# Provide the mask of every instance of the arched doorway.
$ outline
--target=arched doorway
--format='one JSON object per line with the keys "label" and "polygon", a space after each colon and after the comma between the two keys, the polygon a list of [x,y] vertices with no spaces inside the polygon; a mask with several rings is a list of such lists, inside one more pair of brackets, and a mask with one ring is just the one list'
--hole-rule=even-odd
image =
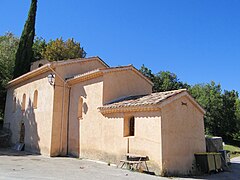
{"label": "arched doorway", "polygon": [[24,143],[25,133],[25,127],[24,122],[21,122],[20,129],[20,137],[19,141],[20,143]]}

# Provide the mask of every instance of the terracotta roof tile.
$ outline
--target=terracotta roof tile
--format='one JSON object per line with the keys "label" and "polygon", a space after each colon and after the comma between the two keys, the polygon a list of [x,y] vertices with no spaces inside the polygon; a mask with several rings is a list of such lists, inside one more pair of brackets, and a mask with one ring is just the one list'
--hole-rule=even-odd
{"label": "terracotta roof tile", "polygon": [[125,107],[143,106],[148,105],[153,105],[158,104],[167,99],[170,97],[174,96],[185,91],[188,91],[185,89],[180,89],[178,90],[169,91],[163,92],[154,93],[147,95],[142,95],[125,97],[120,99],[115,100],[99,108],[100,109],[111,109]]}

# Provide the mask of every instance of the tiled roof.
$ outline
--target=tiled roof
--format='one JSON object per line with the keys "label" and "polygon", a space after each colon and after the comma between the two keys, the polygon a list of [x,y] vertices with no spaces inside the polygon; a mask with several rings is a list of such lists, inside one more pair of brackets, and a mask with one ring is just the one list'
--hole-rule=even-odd
{"label": "tiled roof", "polygon": [[124,107],[132,107],[150,105],[154,105],[159,104],[165,100],[176,95],[181,93],[187,91],[186,89],[180,89],[178,90],[169,91],[163,92],[154,93],[147,95],[142,95],[125,97],[120,99],[118,99],[107,104],[102,107],[98,108],[101,110],[108,109],[112,109]]}

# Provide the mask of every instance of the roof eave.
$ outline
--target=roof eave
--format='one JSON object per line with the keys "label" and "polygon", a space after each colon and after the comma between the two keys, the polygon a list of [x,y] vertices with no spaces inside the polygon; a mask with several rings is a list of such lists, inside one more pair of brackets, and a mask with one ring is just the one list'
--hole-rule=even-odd
{"label": "roof eave", "polygon": [[87,62],[91,60],[93,61],[97,60],[99,62],[104,66],[107,68],[109,67],[100,57],[96,56],[92,57],[84,58],[70,59],[66,60],[56,61],[56,65],[59,66],[69,65],[72,64],[82,62],[82,63]]}
{"label": "roof eave", "polygon": [[125,107],[109,108],[102,108],[100,107],[98,108],[99,110],[103,115],[115,113],[119,113],[134,112],[143,112],[154,111],[158,111],[161,109],[158,106],[154,105],[147,105],[143,106],[133,106]]}
{"label": "roof eave", "polygon": [[49,63],[39,68],[34,70],[22,75],[23,76],[18,77],[14,79],[9,82],[8,83],[6,87],[8,89],[13,86],[23,82],[24,81],[25,81],[37,76],[50,70],[50,66],[52,68],[54,68],[54,65],[51,63]]}
{"label": "roof eave", "polygon": [[88,74],[81,76],[69,79],[66,81],[69,85],[73,85],[77,83],[85,81],[99,77],[103,75],[104,74],[100,71],[96,71],[96,72],[89,74]]}

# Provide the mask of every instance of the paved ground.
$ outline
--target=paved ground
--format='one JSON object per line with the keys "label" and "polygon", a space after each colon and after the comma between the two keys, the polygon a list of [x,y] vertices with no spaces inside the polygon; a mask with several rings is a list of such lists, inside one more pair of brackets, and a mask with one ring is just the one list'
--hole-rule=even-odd
{"label": "paved ground", "polygon": [[[84,160],[80,160],[72,158],[63,158],[59,157],[55,158],[51,158],[42,156],[33,155],[25,152],[17,153],[13,151],[4,149],[0,149],[0,178],[5,180],[10,179],[42,179],[46,180],[59,179],[57,180],[64,179],[70,180],[73,179],[95,180],[100,179],[108,180],[109,179],[113,180],[118,179],[137,179],[141,180],[145,179],[154,180],[168,180],[173,178],[166,178],[149,175],[120,169],[113,166],[109,166],[105,164]],[[234,158],[231,167],[231,172],[226,172],[222,173],[214,174],[210,176],[191,178],[174,178],[181,180],[185,179],[189,180],[194,179],[194,180],[201,179],[228,179],[232,180],[236,179],[240,180],[240,158]]]}

